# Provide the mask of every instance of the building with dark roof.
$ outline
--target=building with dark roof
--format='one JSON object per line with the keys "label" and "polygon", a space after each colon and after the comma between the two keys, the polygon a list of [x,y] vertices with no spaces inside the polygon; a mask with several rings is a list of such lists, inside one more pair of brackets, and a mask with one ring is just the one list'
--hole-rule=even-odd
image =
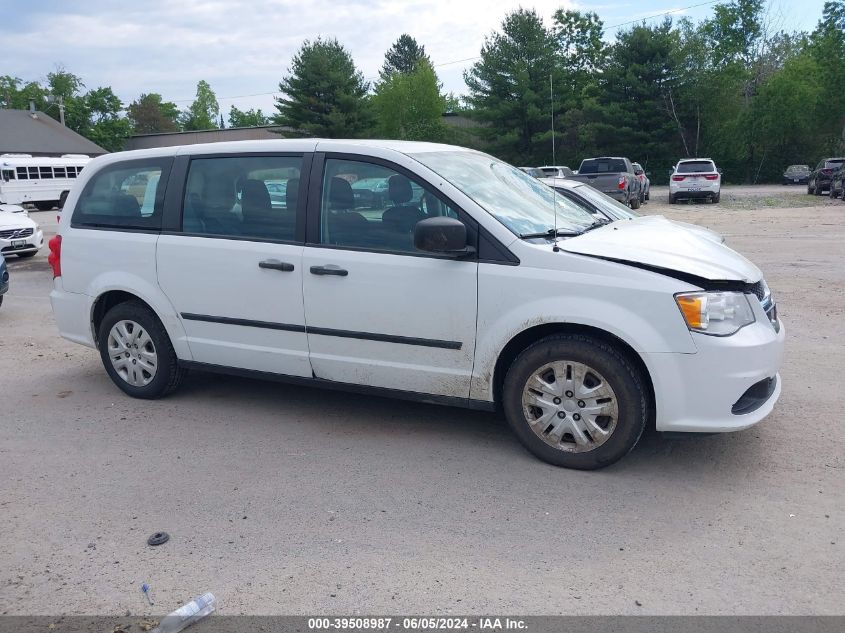
{"label": "building with dark roof", "polygon": [[37,111],[6,109],[0,109],[0,154],[29,154],[33,156],[53,156],[57,157],[67,154],[84,154],[92,157],[108,153],[105,149],[64,126],[43,112]]}

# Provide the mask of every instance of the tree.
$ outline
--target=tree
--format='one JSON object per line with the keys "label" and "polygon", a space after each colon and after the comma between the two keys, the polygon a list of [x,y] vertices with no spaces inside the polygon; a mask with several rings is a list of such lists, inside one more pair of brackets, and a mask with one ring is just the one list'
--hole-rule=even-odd
{"label": "tree", "polygon": [[229,126],[234,128],[241,127],[252,127],[265,126],[270,124],[270,118],[263,114],[262,109],[251,109],[247,111],[242,111],[233,105],[230,109],[228,120],[229,120]]}
{"label": "tree", "polygon": [[481,51],[481,57],[464,76],[469,92],[467,102],[474,110],[473,116],[486,125],[480,132],[490,141],[492,150],[508,160],[522,164],[545,164],[551,160],[551,116],[560,111],[560,101],[556,100],[554,106],[550,99],[550,76],[556,76],[558,86],[561,78],[556,59],[556,47],[553,35],[547,30],[538,14],[534,10],[518,9],[504,17],[501,33],[496,32],[486,38]]}
{"label": "tree", "polygon": [[127,110],[127,115],[136,134],[148,134],[178,131],[178,119],[179,113],[176,104],[171,102],[163,102],[162,95],[155,93],[141,94],[139,98],[131,103]]}
{"label": "tree", "polygon": [[573,74],[588,73],[595,73],[603,67],[607,54],[607,47],[603,38],[603,23],[596,13],[560,9],[554,13],[554,22],[553,31],[557,42],[558,52],[563,61],[563,66]]}
{"label": "tree", "polygon": [[353,138],[359,136],[370,127],[371,117],[365,97],[370,86],[357,69],[349,52],[335,39],[325,40],[318,39],[313,42],[306,40],[294,57],[288,75],[278,84],[284,96],[276,98],[276,122],[309,136],[322,136],[334,138]]}
{"label": "tree", "polygon": [[383,81],[378,84],[372,100],[372,105],[376,118],[376,134],[382,138],[413,140],[440,141],[446,136],[442,117],[446,107],[446,101],[440,93],[440,85],[436,74],[427,59],[421,59],[414,70],[408,73],[402,72],[393,72]]}
{"label": "tree", "polygon": [[[61,120],[59,103],[63,104],[65,113],[65,126],[84,136],[90,123],[90,113],[84,95],[80,93],[85,84],[80,77],[59,66],[56,70],[47,74],[47,85],[43,94],[43,101],[40,105],[40,109],[56,120]],[[50,98],[50,103],[46,100]]]}
{"label": "tree", "polygon": [[426,54],[423,46],[419,45],[413,37],[407,34],[402,34],[385,54],[385,61],[380,73],[381,81],[385,80],[395,73],[402,73],[409,74],[414,72],[421,61],[425,61],[431,66],[431,61]]}
{"label": "tree", "polygon": [[208,83],[204,80],[200,80],[197,85],[195,101],[189,106],[187,111],[183,112],[181,118],[182,126],[184,130],[201,130],[216,129],[219,115],[219,105],[215,94]]}
{"label": "tree", "polygon": [[121,101],[114,93],[110,87],[101,87],[90,91],[84,96],[85,104],[90,114],[90,119],[86,134],[87,138],[110,151],[117,151],[122,150],[125,140],[131,132],[132,128],[130,121],[120,115],[123,106]]}

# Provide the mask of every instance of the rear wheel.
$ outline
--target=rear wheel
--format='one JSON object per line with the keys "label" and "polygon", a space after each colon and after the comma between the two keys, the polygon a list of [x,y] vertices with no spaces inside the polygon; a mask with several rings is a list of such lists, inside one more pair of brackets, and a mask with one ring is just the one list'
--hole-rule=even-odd
{"label": "rear wheel", "polygon": [[713,203],[719,203],[720,199],[720,191],[713,196],[712,197],[711,199]]}
{"label": "rear wheel", "polygon": [[647,189],[644,197],[645,201],[651,200],[650,199],[650,189],[651,188]]}
{"label": "rear wheel", "polygon": [[670,194],[669,197],[669,203],[671,204],[675,204],[677,199],[676,200],[676,196],[672,194]]}
{"label": "rear wheel", "polygon": [[643,432],[647,415],[647,404],[642,378],[626,357],[613,346],[603,341],[582,335],[558,335],[544,338],[526,349],[514,360],[506,375],[503,392],[503,407],[509,424],[523,445],[538,458],[554,465],[580,469],[597,469],[617,461],[632,449]]}
{"label": "rear wheel", "polygon": [[808,195],[812,195],[814,194],[814,190],[812,186],[811,181],[808,180],[807,187],[807,193]]}
{"label": "rear wheel", "polygon": [[821,196],[823,192],[821,187],[818,185],[817,181],[814,181],[814,194],[817,196]]}
{"label": "rear wheel", "polygon": [[107,372],[117,386],[132,397],[147,399],[159,398],[175,390],[181,382],[187,371],[179,367],[176,355],[166,331],[157,316],[145,305],[137,300],[119,304],[108,311],[100,325],[98,332],[98,345],[102,361]]}
{"label": "rear wheel", "polygon": [[639,196],[637,196],[632,198],[629,200],[630,208],[633,210],[637,210],[640,206],[640,201]]}

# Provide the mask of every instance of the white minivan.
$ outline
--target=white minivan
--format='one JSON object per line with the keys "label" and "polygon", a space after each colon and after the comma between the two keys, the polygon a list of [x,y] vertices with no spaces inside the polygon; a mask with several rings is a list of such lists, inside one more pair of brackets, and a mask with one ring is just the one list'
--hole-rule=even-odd
{"label": "white minivan", "polygon": [[[188,369],[231,373],[492,411],[501,409],[521,442],[539,458],[556,465],[586,469],[608,465],[631,451],[647,424],[660,431],[721,432],[748,428],[770,413],[781,391],[779,374],[785,334],[761,270],[725,245],[661,218],[634,218],[608,223],[516,168],[480,152],[452,146],[412,142],[301,139],[207,144],[116,153],[93,159],[68,197],[58,236],[49,243],[55,285],[50,297],[61,336],[99,350],[108,375],[127,395],[154,399],[176,389]],[[270,196],[268,183],[283,185],[284,196]]]}

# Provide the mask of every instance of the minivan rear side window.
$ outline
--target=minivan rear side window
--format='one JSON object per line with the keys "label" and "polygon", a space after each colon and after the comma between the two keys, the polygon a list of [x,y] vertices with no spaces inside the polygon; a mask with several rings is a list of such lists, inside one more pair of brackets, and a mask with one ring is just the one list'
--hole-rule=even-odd
{"label": "minivan rear side window", "polygon": [[171,157],[121,162],[107,166],[92,177],[85,187],[75,207],[72,218],[72,227],[78,227],[153,230],[161,230],[165,186],[172,161]]}
{"label": "minivan rear side window", "polygon": [[295,241],[301,169],[303,156],[267,156],[240,156],[197,158],[191,160],[183,204],[182,231],[190,234],[231,238],[276,241]]}

